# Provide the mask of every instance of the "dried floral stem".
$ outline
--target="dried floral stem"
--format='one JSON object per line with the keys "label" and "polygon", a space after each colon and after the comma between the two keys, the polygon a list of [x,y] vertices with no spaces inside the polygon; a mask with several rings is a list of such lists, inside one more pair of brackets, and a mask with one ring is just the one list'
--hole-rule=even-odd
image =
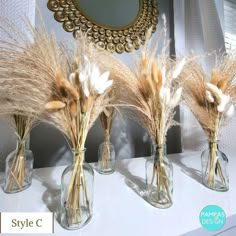
{"label": "dried floral stem", "polygon": [[209,154],[209,169],[207,166],[206,171],[209,171],[208,177],[207,179],[208,185],[210,188],[214,188],[215,184],[216,173],[218,173],[221,179],[222,183],[226,184],[225,183],[225,179],[223,174],[221,165],[218,159],[218,150],[217,143],[215,142],[213,142],[209,144],[210,153]]}
{"label": "dried floral stem", "polygon": [[[75,135],[76,139],[74,139],[73,148],[75,157],[74,163],[74,167],[70,181],[68,189],[67,200],[67,217],[69,226],[77,223],[81,222],[82,218],[82,207],[81,205],[82,201],[81,196],[83,196],[83,200],[88,208],[89,215],[91,211],[90,206],[90,202],[87,191],[87,187],[86,182],[83,171],[84,153],[84,147],[87,135],[87,132],[89,128],[89,123],[90,111],[86,113],[79,113],[75,119],[76,123],[77,130],[77,134]],[[77,100],[77,107],[80,106]]]}
{"label": "dried floral stem", "polygon": [[110,147],[109,142],[105,141],[102,152],[102,168],[106,170],[107,169],[109,168],[110,156]]}
{"label": "dried floral stem", "polygon": [[225,183],[225,179],[223,174],[221,165],[218,158],[218,145],[217,143],[218,139],[218,135],[220,124],[220,116],[219,112],[216,111],[215,123],[215,127],[214,131],[210,133],[209,149],[209,164],[208,162],[209,167],[206,168],[206,171],[209,171],[208,177],[207,179],[208,185],[210,188],[214,188],[216,179],[216,173],[218,173],[221,179],[222,183],[226,184]]}
{"label": "dried floral stem", "polygon": [[[172,200],[170,192],[170,180],[168,176],[166,171],[167,171],[165,166],[163,152],[164,154],[164,149],[163,145],[162,145],[157,148],[157,152],[159,152],[155,155],[154,156],[154,160],[152,177],[150,185],[150,193],[153,191],[155,184],[157,188],[157,198],[160,200],[164,198],[167,204],[168,203],[172,203]],[[156,179],[156,183],[155,181]]]}
{"label": "dried floral stem", "polygon": [[110,135],[112,126],[114,109],[113,107],[108,107],[104,109],[106,109],[106,112],[101,113],[100,118],[101,123],[104,130],[104,143],[102,153],[102,167],[103,169],[107,169],[109,168],[110,156]]}
{"label": "dried floral stem", "polygon": [[24,187],[25,177],[26,173],[25,160],[25,150],[26,140],[29,134],[33,124],[34,120],[34,118],[26,117],[28,116],[17,115],[13,115],[13,119],[9,117],[10,124],[12,124],[12,121],[15,127],[18,140],[17,145],[15,158],[14,159],[11,167],[10,168],[9,176],[6,178],[8,178],[6,182],[9,185],[6,188],[7,192],[12,192],[15,188],[19,190]]}
{"label": "dried floral stem", "polygon": [[25,178],[25,159],[24,161],[25,155],[25,144],[19,144],[19,147],[17,147],[16,155],[13,162],[10,172],[10,175],[7,177],[10,178],[6,181],[10,183],[9,184],[6,191],[11,192],[16,184],[17,189],[21,189],[23,186]]}
{"label": "dried floral stem", "polygon": [[[85,207],[86,205],[88,209],[88,214],[92,213],[91,212],[91,205],[88,194],[86,182],[83,171],[83,159],[84,153],[81,151],[74,155],[76,159],[68,191],[67,200],[67,206],[68,206],[66,210],[67,212],[67,216],[68,224],[69,226],[78,223],[82,221],[82,204],[83,202]],[[80,198],[82,197],[83,199]]]}

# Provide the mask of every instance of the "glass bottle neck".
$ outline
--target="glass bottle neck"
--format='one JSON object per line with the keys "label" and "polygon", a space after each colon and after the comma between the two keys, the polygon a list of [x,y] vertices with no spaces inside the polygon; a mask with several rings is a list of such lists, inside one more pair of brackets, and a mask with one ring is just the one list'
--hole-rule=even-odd
{"label": "glass bottle neck", "polygon": [[73,154],[73,163],[74,163],[78,161],[82,164],[84,162],[84,158],[86,150],[87,149],[77,150],[74,149],[72,150]]}
{"label": "glass bottle neck", "polygon": [[18,148],[23,146],[26,150],[29,150],[30,148],[30,137],[28,136],[27,138],[23,139],[17,138],[17,145],[16,143],[17,150]]}
{"label": "glass bottle neck", "polygon": [[208,144],[210,149],[215,148],[217,148],[218,151],[219,148],[218,141],[209,141],[209,143]]}
{"label": "glass bottle neck", "polygon": [[156,145],[158,144],[153,144],[152,147],[152,155],[155,160],[157,160],[161,158],[163,159],[166,155],[166,144]]}

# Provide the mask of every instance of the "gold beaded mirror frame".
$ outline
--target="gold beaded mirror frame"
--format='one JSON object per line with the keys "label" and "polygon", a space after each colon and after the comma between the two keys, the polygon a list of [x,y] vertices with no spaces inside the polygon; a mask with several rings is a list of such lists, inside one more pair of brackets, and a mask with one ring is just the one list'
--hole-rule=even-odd
{"label": "gold beaded mirror frame", "polygon": [[126,26],[122,27],[111,27],[95,22],[92,17],[90,17],[79,7],[78,0],[49,0],[47,5],[50,10],[54,12],[54,16],[55,20],[62,23],[64,30],[68,32],[72,32],[74,37],[77,38],[81,37],[82,33],[84,33],[87,35],[88,41],[95,43],[99,47],[107,50],[113,53],[114,52],[120,53],[127,52],[131,52],[134,50],[139,48],[144,42],[146,38],[146,34],[149,28],[153,28],[152,29],[153,34],[156,30],[158,19],[159,12],[158,9],[158,4],[157,0],[139,0],[139,10],[137,16],[134,21]]}

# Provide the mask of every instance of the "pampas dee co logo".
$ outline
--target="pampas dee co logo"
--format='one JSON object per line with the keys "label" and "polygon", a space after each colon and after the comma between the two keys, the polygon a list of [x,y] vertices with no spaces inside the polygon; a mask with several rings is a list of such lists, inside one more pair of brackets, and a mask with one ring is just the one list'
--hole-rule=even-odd
{"label": "pampas dee co logo", "polygon": [[204,208],[203,208],[200,214],[200,222],[202,226],[206,229],[210,231],[215,231],[219,230],[224,226],[226,219],[226,215],[224,211],[221,207],[214,205],[210,205]]}

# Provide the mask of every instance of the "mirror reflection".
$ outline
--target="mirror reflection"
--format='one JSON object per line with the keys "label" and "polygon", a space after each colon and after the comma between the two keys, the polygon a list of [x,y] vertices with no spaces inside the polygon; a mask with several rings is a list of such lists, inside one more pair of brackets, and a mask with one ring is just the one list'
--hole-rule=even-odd
{"label": "mirror reflection", "polygon": [[74,0],[75,5],[87,16],[87,18],[94,22],[95,22],[109,28],[118,28],[125,27],[134,22],[138,15],[140,6],[140,0],[84,0]]}

